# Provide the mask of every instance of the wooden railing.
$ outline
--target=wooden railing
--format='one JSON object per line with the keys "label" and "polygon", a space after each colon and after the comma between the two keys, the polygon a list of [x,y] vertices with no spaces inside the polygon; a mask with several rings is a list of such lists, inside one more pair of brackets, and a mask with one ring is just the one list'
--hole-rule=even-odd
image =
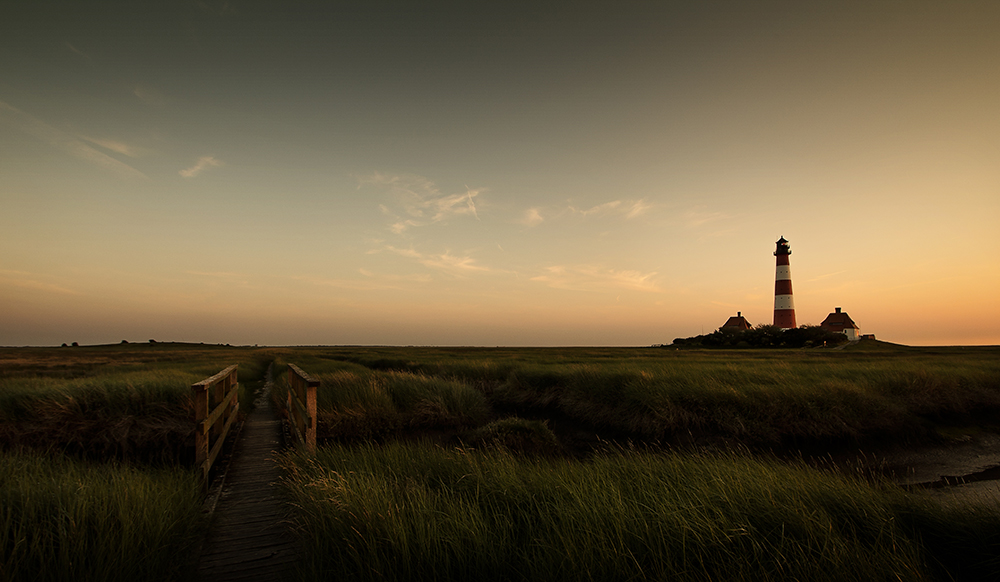
{"label": "wooden railing", "polygon": [[237,365],[232,365],[213,376],[192,385],[194,395],[195,417],[195,465],[201,468],[203,488],[207,489],[209,482],[209,474],[213,463],[221,450],[226,437],[238,414],[239,407]]}
{"label": "wooden railing", "polygon": [[288,383],[289,387],[286,410],[290,431],[297,447],[311,454],[316,451],[316,438],[317,412],[316,395],[320,381],[313,378],[294,364],[288,364]]}

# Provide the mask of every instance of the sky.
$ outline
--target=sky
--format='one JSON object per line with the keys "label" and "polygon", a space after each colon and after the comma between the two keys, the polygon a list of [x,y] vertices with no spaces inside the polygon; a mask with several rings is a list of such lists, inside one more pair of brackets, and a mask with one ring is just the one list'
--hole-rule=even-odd
{"label": "sky", "polygon": [[838,306],[878,339],[912,345],[1000,345],[1000,3],[990,1],[466,2],[41,1],[7,5],[0,23],[0,346],[166,341],[274,345],[356,344],[513,346],[652,345],[713,331],[739,310],[753,325],[772,321],[776,240],[787,238],[798,324],[818,324]]}

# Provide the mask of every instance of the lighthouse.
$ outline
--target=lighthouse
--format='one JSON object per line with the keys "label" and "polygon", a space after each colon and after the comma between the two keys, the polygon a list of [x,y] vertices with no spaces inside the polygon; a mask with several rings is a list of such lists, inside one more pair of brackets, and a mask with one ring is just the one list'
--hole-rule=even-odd
{"label": "lighthouse", "polygon": [[796,327],[795,315],[789,261],[790,250],[787,241],[782,236],[777,242],[774,254],[776,258],[775,293],[773,326],[786,329]]}

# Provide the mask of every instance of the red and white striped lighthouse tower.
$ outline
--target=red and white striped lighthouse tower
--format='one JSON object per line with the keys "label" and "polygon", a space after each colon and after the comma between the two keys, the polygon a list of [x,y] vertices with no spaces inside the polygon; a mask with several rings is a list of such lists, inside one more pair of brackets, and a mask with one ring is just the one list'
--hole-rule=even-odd
{"label": "red and white striped lighthouse tower", "polygon": [[796,324],[789,261],[790,250],[787,241],[782,236],[776,243],[777,247],[774,253],[776,259],[775,292],[773,325],[780,328],[795,328]]}

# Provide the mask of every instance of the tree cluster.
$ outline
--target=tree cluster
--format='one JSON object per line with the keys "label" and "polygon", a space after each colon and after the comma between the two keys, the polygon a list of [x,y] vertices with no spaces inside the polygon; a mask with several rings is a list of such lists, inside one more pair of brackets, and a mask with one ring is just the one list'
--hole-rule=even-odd
{"label": "tree cluster", "polygon": [[783,329],[772,325],[760,324],[751,329],[743,330],[728,328],[721,328],[709,334],[685,338],[675,338],[670,347],[697,348],[791,348],[836,346],[849,340],[843,333],[832,332],[819,326],[804,325],[797,328]]}

